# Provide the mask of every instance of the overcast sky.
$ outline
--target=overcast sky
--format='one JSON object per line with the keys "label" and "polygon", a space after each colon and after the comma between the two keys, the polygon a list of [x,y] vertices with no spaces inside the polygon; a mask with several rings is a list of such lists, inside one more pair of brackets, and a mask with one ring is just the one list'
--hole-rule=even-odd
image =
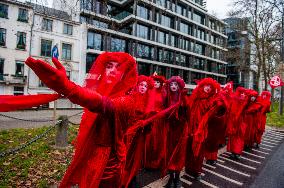
{"label": "overcast sky", "polygon": [[[207,0],[207,8],[209,13],[216,13],[217,17],[221,19],[225,18],[228,11],[230,10],[229,7],[232,2],[232,0]],[[48,6],[52,6],[52,4],[53,0],[40,0],[43,2],[47,1],[46,2],[50,5]]]}

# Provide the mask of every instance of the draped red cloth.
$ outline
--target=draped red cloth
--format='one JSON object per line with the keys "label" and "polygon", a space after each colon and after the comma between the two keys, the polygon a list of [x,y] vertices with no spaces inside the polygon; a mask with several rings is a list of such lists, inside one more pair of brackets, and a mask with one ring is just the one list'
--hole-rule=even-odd
{"label": "draped red cloth", "polygon": [[57,94],[38,94],[36,95],[22,95],[18,96],[8,95],[0,95],[0,112],[16,111],[17,110],[25,109],[38,106],[55,100],[59,98],[61,96]]}
{"label": "draped red cloth", "polygon": [[232,98],[231,102],[231,106],[228,123],[227,132],[229,140],[228,141],[227,150],[233,153],[237,154],[241,154],[241,151],[242,153],[244,147],[244,143],[245,133],[247,125],[244,119],[245,110],[247,106],[248,102],[248,95],[246,89],[242,87],[238,87]]}
{"label": "draped red cloth", "polygon": [[[166,133],[165,120],[163,119],[158,119],[152,123],[152,127],[150,133],[146,135],[145,148],[145,155],[144,162],[145,160],[144,167],[146,168],[157,169],[161,169],[164,165],[165,167],[165,149],[166,136],[165,138]],[[162,89],[163,79],[155,78],[158,76],[152,76],[153,79],[156,80],[160,81],[161,85],[160,88],[155,88],[149,91],[149,99],[148,104],[146,108],[148,114],[155,114],[161,111],[165,108],[163,104],[163,98]]]}
{"label": "draped red cloth", "polygon": [[[79,187],[98,187],[109,188],[119,187],[121,175],[124,168],[126,153],[126,147],[123,140],[124,133],[126,132],[129,125],[133,124],[132,120],[136,118],[132,110],[135,105],[134,101],[130,96],[126,97],[124,95],[130,88],[134,87],[137,81],[137,72],[135,60],[128,54],[120,52],[105,52],[99,56],[93,65],[86,79],[86,84],[85,88],[79,86],[75,84],[67,79],[65,70],[58,60],[53,59],[56,68],[52,67],[47,63],[29,58],[26,60],[26,64],[30,67],[47,86],[59,93],[66,96],[72,102],[87,108],[84,112],[76,142],[74,155],[72,161],[67,170],[59,187],[70,187],[73,185],[79,185]],[[106,67],[109,62],[115,62],[119,64],[117,71],[123,74],[114,74],[122,77],[109,77],[106,73]],[[111,82],[106,81],[111,78]]]}
{"label": "draped red cloth", "polygon": [[270,99],[271,97],[271,93],[267,91],[263,91],[258,99],[258,101],[261,105],[262,106],[259,112],[257,118],[258,116],[259,120],[255,135],[255,141],[258,145],[259,144],[261,143],[261,139],[263,134],[265,130],[266,120],[266,116],[270,111],[271,103]]}
{"label": "draped red cloth", "polygon": [[[189,108],[190,108],[188,117],[189,119],[189,125],[188,129],[189,133],[189,137],[187,145],[186,156],[186,160],[185,169],[187,173],[194,175],[198,175],[202,170],[202,166],[204,157],[204,153],[205,147],[204,142],[208,135],[208,125],[209,119],[216,115],[220,108],[223,104],[221,99],[217,97],[216,93],[220,91],[220,86],[216,81],[211,78],[206,78],[200,81],[199,81],[197,86],[190,97],[189,102]],[[209,85],[211,86],[211,91],[208,93],[204,91],[204,87]]]}
{"label": "draped red cloth", "polygon": [[262,107],[260,103],[256,100],[258,96],[258,94],[257,92],[253,90],[249,90],[249,92],[250,100],[252,96],[253,97],[255,98],[255,101],[250,101],[246,110],[245,111],[245,115],[244,120],[247,124],[247,126],[245,134],[245,146],[250,147],[251,147],[254,145],[255,141],[255,136],[259,122],[259,117],[256,115],[258,115],[261,108]]}

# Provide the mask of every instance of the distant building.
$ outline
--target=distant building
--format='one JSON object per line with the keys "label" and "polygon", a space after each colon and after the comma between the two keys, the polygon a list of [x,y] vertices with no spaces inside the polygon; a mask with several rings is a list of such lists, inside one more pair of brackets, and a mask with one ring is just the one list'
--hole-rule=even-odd
{"label": "distant building", "polygon": [[[74,9],[79,11],[76,18],[80,20],[84,28],[82,42],[85,54],[85,59],[82,59],[82,72],[87,73],[98,55],[104,51],[120,51],[127,52],[134,56],[138,63],[138,68],[139,74],[150,75],[155,72],[168,78],[174,75],[179,75],[183,77],[188,87],[194,87],[195,83],[194,80],[206,77],[213,77],[221,83],[225,83],[226,79],[226,74],[225,69],[226,63],[224,59],[225,46],[227,37],[222,33],[224,25],[222,21],[208,14],[203,5],[203,1],[186,1],[182,0],[174,1],[164,0],[148,1],[144,0],[134,1],[123,0],[123,1],[112,0],[108,1],[90,0],[81,0]],[[66,11],[62,5],[60,0],[54,0],[54,7],[61,7]]]}
{"label": "distant building", "polygon": [[226,54],[226,62],[228,62],[227,71],[227,81],[233,81],[235,87],[240,86],[253,89],[257,89],[256,82],[256,73],[257,69],[253,62],[252,54],[254,50],[254,46],[251,44],[252,38],[249,33],[249,18],[237,18],[233,17],[222,20],[226,23],[225,32],[228,37],[227,42],[227,47],[228,51]]}
{"label": "distant building", "polygon": [[32,6],[20,2],[9,0],[2,0],[0,3],[0,94],[21,95],[27,92],[27,77],[28,73],[27,68],[24,64],[24,62],[29,55],[30,49],[30,44],[32,19]]}

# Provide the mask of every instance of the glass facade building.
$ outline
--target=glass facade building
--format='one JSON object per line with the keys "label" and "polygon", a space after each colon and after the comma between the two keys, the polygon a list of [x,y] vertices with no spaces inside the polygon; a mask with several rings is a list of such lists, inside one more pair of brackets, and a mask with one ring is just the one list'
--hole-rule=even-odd
{"label": "glass facade building", "polygon": [[150,1],[144,0],[133,1],[129,0],[113,0],[108,1],[90,0],[81,0],[81,7],[80,19],[81,23],[86,23],[88,32],[87,46],[86,69],[88,71],[94,59],[103,51],[123,51],[129,53],[135,57],[138,63],[138,68],[139,74],[151,75],[155,72],[168,78],[174,75],[178,75],[184,78],[188,87],[195,84],[194,80],[206,77],[211,77],[217,80],[223,85],[226,81],[226,63],[224,59],[225,46],[227,38],[223,32],[224,22],[207,13],[202,0],[154,0]]}

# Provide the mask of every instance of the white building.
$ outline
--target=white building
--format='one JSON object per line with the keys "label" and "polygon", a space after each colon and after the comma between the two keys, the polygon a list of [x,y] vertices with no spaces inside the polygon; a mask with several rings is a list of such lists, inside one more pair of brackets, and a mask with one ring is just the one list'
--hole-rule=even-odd
{"label": "white building", "polygon": [[[32,34],[31,51],[31,55],[35,58],[42,59],[51,63],[52,51],[53,48],[56,44],[58,49],[59,55],[59,60],[63,65],[66,68],[67,74],[71,81],[73,81],[79,84],[82,84],[84,75],[80,75],[81,65],[81,54],[80,45],[81,39],[80,25],[78,22],[72,21],[71,17],[66,14],[65,12],[42,6],[38,5],[34,5],[34,16]],[[33,94],[40,93],[50,93],[51,91],[41,83],[37,76],[31,71],[29,72],[28,92]],[[59,102],[58,107],[63,107],[65,108],[74,107],[74,105],[66,99],[61,99],[57,101]]]}
{"label": "white building", "polygon": [[[42,59],[48,62],[51,62],[52,52],[53,47],[57,45],[59,56],[58,58],[62,63],[66,69],[68,77],[73,81],[82,85],[85,74],[83,76],[81,69],[81,41],[82,35],[80,23],[72,20],[72,18],[65,12],[34,4],[20,2],[13,0],[5,0],[0,2],[0,94],[10,95],[51,93],[52,91],[43,85],[38,78],[23,62],[30,56],[38,59]],[[58,107],[65,107],[63,108],[75,107],[67,99],[60,99],[58,102]]]}
{"label": "white building", "polygon": [[30,36],[32,21],[32,6],[23,3],[10,0],[1,0],[0,5],[0,94],[4,94],[17,95],[27,93],[27,76],[28,70],[24,63],[25,59],[29,56],[30,46]]}

